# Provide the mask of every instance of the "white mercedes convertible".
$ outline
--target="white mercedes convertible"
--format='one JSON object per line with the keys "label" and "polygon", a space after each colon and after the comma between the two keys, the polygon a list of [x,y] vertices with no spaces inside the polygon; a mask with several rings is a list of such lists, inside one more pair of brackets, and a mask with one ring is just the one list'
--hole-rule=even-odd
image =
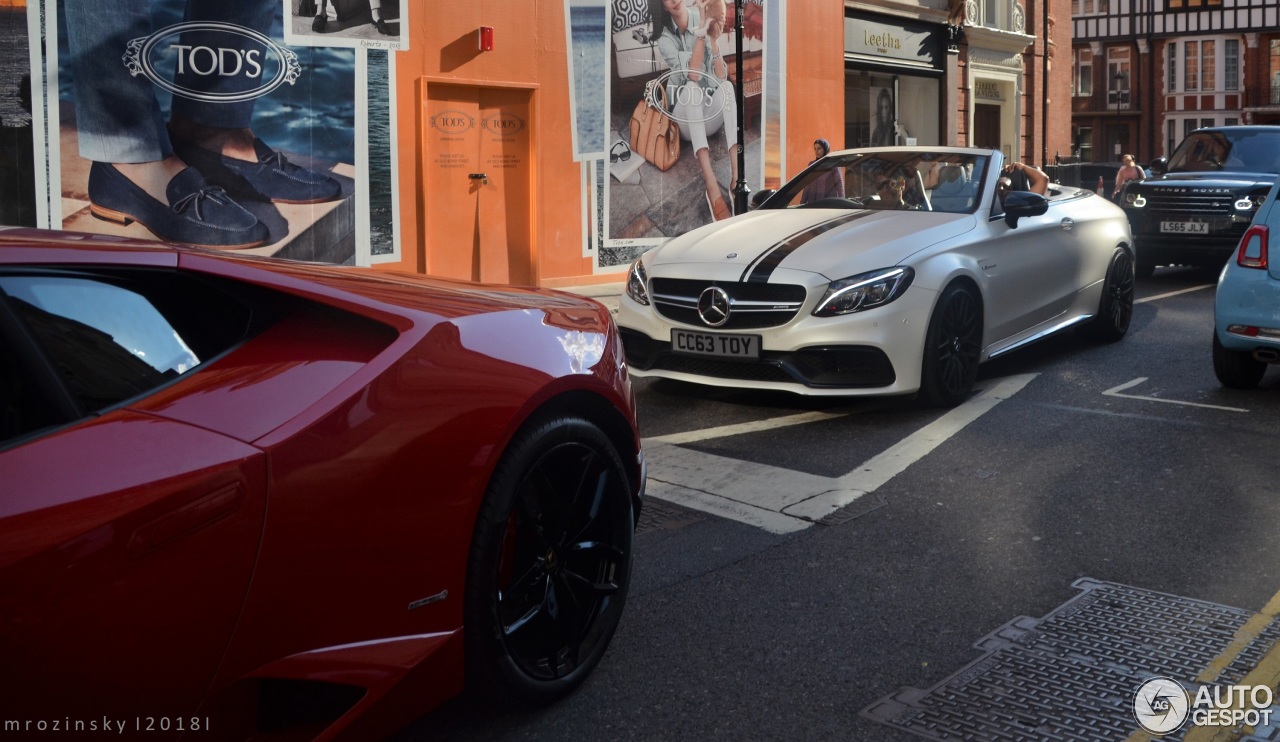
{"label": "white mercedes convertible", "polygon": [[1002,187],[1003,154],[993,150],[944,147],[895,147],[834,152],[806,169],[750,212],[696,229],[644,254],[630,267],[617,318],[630,367],[636,377],[656,376],[716,386],[789,391],[806,395],[919,395],[932,404],[952,407],[969,397],[979,364],[1067,328],[1078,328],[1103,341],[1116,341],[1126,334],[1132,313],[1134,284],[1133,240],[1122,210],[1087,189],[1050,185],[1046,195]]}

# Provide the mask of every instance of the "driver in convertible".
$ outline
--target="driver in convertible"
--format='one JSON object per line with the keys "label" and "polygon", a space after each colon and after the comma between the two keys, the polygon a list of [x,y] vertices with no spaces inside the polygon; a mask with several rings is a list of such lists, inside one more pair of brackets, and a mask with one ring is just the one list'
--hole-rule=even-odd
{"label": "driver in convertible", "polygon": [[876,197],[863,198],[863,203],[866,208],[902,210],[916,208],[909,203],[906,194],[908,183],[907,177],[900,171],[884,172],[876,176]]}

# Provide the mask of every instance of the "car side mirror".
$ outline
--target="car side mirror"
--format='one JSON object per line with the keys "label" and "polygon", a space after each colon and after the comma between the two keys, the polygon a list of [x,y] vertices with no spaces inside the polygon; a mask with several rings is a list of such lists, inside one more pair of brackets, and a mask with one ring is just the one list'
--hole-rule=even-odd
{"label": "car side mirror", "polygon": [[1036,193],[1025,191],[1014,191],[1006,194],[1003,206],[1005,213],[1005,222],[1012,229],[1017,228],[1017,221],[1021,218],[1046,214],[1049,201],[1045,196]]}
{"label": "car side mirror", "polygon": [[751,197],[750,202],[750,209],[754,210],[758,208],[769,198],[777,192],[773,189],[764,189],[754,193]]}
{"label": "car side mirror", "polygon": [[1153,175],[1164,175],[1168,170],[1168,159],[1165,157],[1160,157],[1151,161],[1149,166]]}

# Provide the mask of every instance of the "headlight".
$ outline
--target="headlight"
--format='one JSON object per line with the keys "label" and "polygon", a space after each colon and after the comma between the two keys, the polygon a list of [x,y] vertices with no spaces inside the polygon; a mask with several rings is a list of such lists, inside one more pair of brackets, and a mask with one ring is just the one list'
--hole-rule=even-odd
{"label": "headlight", "polygon": [[647,290],[647,275],[641,260],[637,259],[632,264],[629,269],[626,284],[626,294],[633,300],[640,304],[648,306],[650,302]]}
{"label": "headlight", "polygon": [[895,267],[862,274],[835,281],[830,284],[825,294],[812,314],[816,316],[836,316],[873,308],[889,303],[904,293],[913,280],[914,270],[908,267]]}
{"label": "headlight", "polygon": [[1247,197],[1241,197],[1235,201],[1234,208],[1242,211],[1247,210],[1251,210],[1257,207],[1257,205],[1254,200],[1246,196]]}
{"label": "headlight", "polygon": [[1124,193],[1123,201],[1126,206],[1141,208],[1146,205],[1146,200],[1136,192],[1131,190]]}

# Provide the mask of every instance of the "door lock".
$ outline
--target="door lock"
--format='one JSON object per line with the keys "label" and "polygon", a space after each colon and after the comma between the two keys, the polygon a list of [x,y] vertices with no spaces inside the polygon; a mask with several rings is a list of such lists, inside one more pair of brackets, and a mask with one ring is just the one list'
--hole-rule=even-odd
{"label": "door lock", "polygon": [[488,184],[487,174],[483,173],[471,173],[467,176],[472,180],[477,180],[481,181],[481,184],[486,185]]}

